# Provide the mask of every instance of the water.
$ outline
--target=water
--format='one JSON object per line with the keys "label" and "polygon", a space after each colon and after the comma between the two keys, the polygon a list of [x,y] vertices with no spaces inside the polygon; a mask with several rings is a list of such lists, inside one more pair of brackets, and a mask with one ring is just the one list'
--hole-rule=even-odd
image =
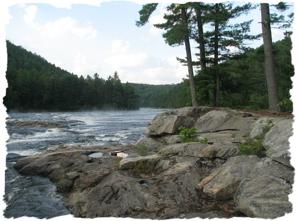
{"label": "water", "polygon": [[12,166],[19,157],[37,154],[44,150],[60,145],[72,145],[77,146],[102,145],[127,144],[134,143],[143,136],[147,126],[154,116],[164,111],[160,109],[153,109],[144,108],[134,111],[95,111],[73,112],[56,112],[34,113],[10,113],[9,123],[7,127],[10,137],[7,143],[7,163],[5,197],[8,206],[5,212],[5,216],[9,217],[32,216],[41,218],[50,217],[68,214],[68,210],[64,207],[61,196],[56,193],[56,188],[48,179],[39,177],[26,177],[22,176],[15,171]]}

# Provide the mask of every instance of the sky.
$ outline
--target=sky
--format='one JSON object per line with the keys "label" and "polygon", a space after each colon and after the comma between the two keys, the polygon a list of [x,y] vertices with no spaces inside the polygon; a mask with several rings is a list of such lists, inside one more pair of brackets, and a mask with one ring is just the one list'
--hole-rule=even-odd
{"label": "sky", "polygon": [[[14,5],[9,8],[10,20],[6,28],[6,38],[13,43],[42,56],[51,63],[79,76],[84,76],[96,74],[105,79],[117,71],[122,82],[128,82],[154,84],[169,84],[178,83],[187,76],[187,67],[181,65],[175,57],[185,58],[185,51],[183,46],[175,47],[168,46],[162,37],[162,30],[155,28],[153,24],[162,22],[166,4],[161,4],[151,17],[149,23],[142,27],[136,27],[135,22],[138,18],[138,12],[142,6],[133,2],[103,2],[98,6],[94,6],[81,4],[73,5],[69,8],[62,8],[44,4],[24,4]],[[247,15],[243,16],[238,20],[253,19],[251,30],[252,34],[261,32],[259,7]],[[273,29],[273,41],[283,39],[283,32],[278,29]],[[261,45],[263,40],[248,42],[248,46],[255,47]],[[197,53],[196,45],[192,42],[192,52]]]}

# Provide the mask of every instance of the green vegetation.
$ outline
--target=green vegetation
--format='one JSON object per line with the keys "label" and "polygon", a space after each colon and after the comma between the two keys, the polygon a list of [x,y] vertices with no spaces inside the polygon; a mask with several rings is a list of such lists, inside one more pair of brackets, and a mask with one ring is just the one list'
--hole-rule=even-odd
{"label": "green vegetation", "polygon": [[269,119],[263,129],[263,131],[261,135],[254,138],[255,139],[250,139],[250,138],[244,143],[240,144],[240,148],[239,146],[241,156],[242,155],[256,155],[259,157],[264,157],[265,155],[265,151],[266,151],[263,145],[263,141],[266,134],[274,125],[273,121],[270,119]]}
{"label": "green vegetation", "polygon": [[4,99],[4,103],[9,110],[68,110],[102,108],[133,109],[138,108],[138,97],[135,92],[133,87],[128,84],[122,84],[116,72],[113,77],[110,77],[106,80],[99,78],[99,74],[94,74],[93,77],[88,76],[85,78],[76,76],[49,63],[43,58],[7,41],[8,62],[7,73],[8,87],[6,96]]}
{"label": "green vegetation", "polygon": [[181,129],[180,127],[179,135],[183,143],[184,142],[193,142],[197,141],[197,132],[196,128],[188,128],[182,127]]}
{"label": "green vegetation", "polygon": [[208,140],[205,136],[205,138],[201,137],[202,138],[199,138],[200,143],[204,144],[208,144]]}
{"label": "green vegetation", "polygon": [[[260,4],[261,20],[261,32],[254,36],[250,30],[251,20],[242,21],[238,18],[252,10],[256,10],[258,5],[249,3],[236,5],[232,2],[214,3],[190,2],[183,4],[169,4],[165,9],[163,22],[152,25],[163,30],[162,36],[167,44],[171,46],[185,45],[186,58],[176,58],[186,66],[188,77],[180,87],[188,87],[189,95],[182,100],[182,96],[178,96],[178,101],[167,105],[177,107],[188,103],[193,106],[202,105],[236,107],[254,109],[268,109],[274,111],[292,111],[292,105],[289,95],[289,90],[291,86],[291,77],[294,73],[290,53],[291,46],[290,37],[294,13],[284,14],[290,5],[283,2],[273,5],[265,3]],[[158,3],[144,4],[139,12],[138,20],[136,24],[140,27],[146,25],[151,15],[158,7]],[[271,23],[274,28],[280,28],[285,35],[285,39],[276,45],[272,45],[272,36]],[[263,37],[264,45],[256,50],[249,47],[253,40]],[[174,87],[175,94],[171,94],[170,99],[179,95],[185,95],[186,88],[180,92],[179,88]],[[197,45],[195,54],[197,58],[193,60],[191,42]],[[200,71],[193,71],[196,66]],[[271,6],[272,13],[268,12]]]}
{"label": "green vegetation", "polygon": [[[220,96],[220,106],[244,109],[253,109],[255,110],[268,108],[268,100],[266,84],[264,73],[264,52],[262,47],[249,50],[245,53],[230,59],[218,66],[221,72],[220,77],[222,82]],[[138,85],[130,84],[136,89],[137,93],[140,97],[140,105],[143,107],[152,107],[175,108],[191,105],[188,80],[186,78],[182,83],[174,85]],[[278,94],[282,111],[291,112],[292,108],[289,91],[292,86],[291,78],[294,74],[294,68],[291,62],[291,55],[290,51],[292,46],[291,39],[288,37],[273,44],[275,59],[275,69],[278,82]],[[197,98],[200,105],[214,106],[214,86],[215,82],[213,69],[208,69],[205,71],[198,71],[195,77],[195,82],[197,86]]]}
{"label": "green vegetation", "polygon": [[240,144],[240,154],[243,155],[257,155],[259,157],[264,157],[265,155],[265,149],[262,143],[263,141],[264,140],[259,138],[257,139],[249,139],[244,143]]}
{"label": "green vegetation", "polygon": [[142,144],[137,145],[135,147],[136,151],[140,156],[144,156],[148,155],[149,150],[147,146]]}

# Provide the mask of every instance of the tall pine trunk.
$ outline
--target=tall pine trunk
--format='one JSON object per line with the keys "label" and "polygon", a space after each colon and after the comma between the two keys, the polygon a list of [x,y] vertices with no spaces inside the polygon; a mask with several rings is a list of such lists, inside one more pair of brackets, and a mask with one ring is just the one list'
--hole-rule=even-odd
{"label": "tall pine trunk", "polygon": [[274,57],[272,49],[272,38],[270,22],[270,17],[269,4],[265,3],[261,3],[261,14],[262,30],[264,47],[265,65],[265,72],[267,84],[268,96],[269,105],[269,109],[273,111],[280,111],[279,102],[278,103],[277,85],[274,68]]}
{"label": "tall pine trunk", "polygon": [[201,70],[205,70],[206,69],[206,65],[205,48],[204,36],[203,29],[203,22],[202,18],[201,5],[198,5],[195,10],[197,19],[198,37],[199,41],[200,57],[200,62]]}
{"label": "tall pine trunk", "polygon": [[185,37],[184,41],[185,45],[187,60],[188,72],[189,76],[190,90],[192,102],[192,106],[198,106],[196,98],[196,92],[194,78],[193,70],[192,59],[190,43],[189,36],[188,23],[188,19],[187,15],[186,10],[187,9],[183,8],[181,10],[181,15],[183,24],[186,30],[185,31]]}
{"label": "tall pine trunk", "polygon": [[[220,78],[218,70],[216,67],[218,66],[219,52],[219,22],[217,17],[214,22],[214,65],[216,73],[215,74],[215,82],[214,101],[214,106],[219,106],[220,102]],[[216,16],[219,12],[219,4],[215,4],[215,10]]]}

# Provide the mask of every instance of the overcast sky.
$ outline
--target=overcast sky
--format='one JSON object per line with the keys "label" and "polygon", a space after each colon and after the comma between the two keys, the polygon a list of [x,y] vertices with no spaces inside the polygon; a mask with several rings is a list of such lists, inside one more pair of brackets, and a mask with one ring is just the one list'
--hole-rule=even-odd
{"label": "overcast sky", "polygon": [[[101,77],[106,78],[116,70],[123,82],[130,82],[156,84],[167,84],[180,82],[187,74],[186,68],[176,61],[176,57],[185,57],[184,47],[169,47],[163,40],[161,30],[154,28],[152,24],[164,21],[162,16],[166,6],[161,4],[151,18],[150,23],[143,27],[135,27],[135,22],[138,18],[138,12],[142,6],[132,2],[106,2],[99,6],[73,5],[70,9],[58,8],[45,4],[25,4],[12,6],[9,10],[11,18],[6,30],[8,40],[40,55],[50,62],[75,74],[86,76],[97,72]],[[261,29],[259,22],[261,12],[257,9],[240,19],[254,19],[251,29],[252,33],[259,33]],[[274,41],[284,38],[281,30],[274,29],[273,34]],[[256,47],[261,44],[261,41],[249,42],[249,46]],[[198,50],[193,48],[195,54]]]}

